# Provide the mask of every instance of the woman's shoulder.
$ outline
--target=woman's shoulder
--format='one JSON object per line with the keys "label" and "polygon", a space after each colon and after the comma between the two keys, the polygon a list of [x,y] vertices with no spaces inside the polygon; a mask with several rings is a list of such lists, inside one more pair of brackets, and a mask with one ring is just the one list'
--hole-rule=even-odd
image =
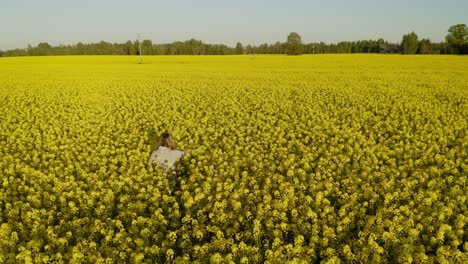
{"label": "woman's shoulder", "polygon": [[180,150],[174,150],[177,154],[181,156],[184,156],[188,153],[186,151]]}
{"label": "woman's shoulder", "polygon": [[188,153],[185,151],[176,149],[172,149],[167,147],[161,146],[160,146],[154,151],[158,154],[174,155],[179,156],[184,156]]}
{"label": "woman's shoulder", "polygon": [[159,152],[171,150],[169,148],[162,146],[160,146],[154,151]]}

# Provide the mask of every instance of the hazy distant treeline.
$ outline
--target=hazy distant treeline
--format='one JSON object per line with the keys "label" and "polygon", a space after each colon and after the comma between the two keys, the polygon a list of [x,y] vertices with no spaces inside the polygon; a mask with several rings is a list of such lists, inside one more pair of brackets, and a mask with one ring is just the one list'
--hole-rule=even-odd
{"label": "hazy distant treeline", "polygon": [[[243,46],[240,42],[235,47],[231,47],[221,44],[210,44],[204,43],[199,40],[192,39],[182,42],[175,42],[167,44],[153,44],[151,40],[146,40],[142,41],[141,51],[143,55],[222,55],[245,54],[287,54],[286,43],[262,44],[257,46],[251,45]],[[0,52],[0,56],[6,57],[11,56],[36,56],[59,55],[139,55],[139,41],[123,43],[111,43],[102,41],[98,43],[83,44],[51,46],[47,43],[41,43],[35,47],[30,46],[24,49],[17,49]],[[399,53],[401,48],[401,44],[391,43],[380,39],[376,40],[348,41],[330,44],[324,43],[313,43],[305,44],[303,50],[303,54],[338,53]],[[431,47],[430,52],[424,53],[445,54],[453,53],[446,43],[431,43]]]}
{"label": "hazy distant treeline", "polygon": [[273,44],[247,45],[238,42],[234,48],[223,44],[208,44],[199,40],[193,39],[165,44],[155,44],[151,40],[135,41],[128,41],[124,43],[111,43],[104,41],[98,43],[52,46],[46,42],[40,43],[34,47],[29,44],[28,48],[0,51],[0,56],[6,57],[11,56],[37,56],[60,55],[139,55],[141,50],[142,55],[223,55],[246,54],[292,54],[296,55],[303,54],[340,53],[391,53],[414,54],[468,54],[468,29],[465,24],[458,24],[449,28],[445,42],[433,43],[428,39],[419,39],[415,32],[403,35],[401,43],[392,43],[382,39],[374,40],[344,41],[336,43],[313,43],[303,44],[300,36],[294,32],[289,34],[286,42],[277,42]]}

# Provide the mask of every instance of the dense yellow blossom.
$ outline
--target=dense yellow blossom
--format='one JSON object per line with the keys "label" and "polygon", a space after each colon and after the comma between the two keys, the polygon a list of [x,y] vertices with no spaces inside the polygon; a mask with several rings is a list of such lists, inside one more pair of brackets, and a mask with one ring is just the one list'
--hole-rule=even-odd
{"label": "dense yellow blossom", "polygon": [[[186,263],[193,260],[202,263],[325,263],[418,262],[467,263],[468,123],[468,58],[452,56],[339,55],[309,56],[187,56],[147,57],[141,66],[135,57],[43,57],[0,58],[0,262],[47,263]],[[189,152],[172,176],[146,165],[158,134],[170,131],[180,148]]]}

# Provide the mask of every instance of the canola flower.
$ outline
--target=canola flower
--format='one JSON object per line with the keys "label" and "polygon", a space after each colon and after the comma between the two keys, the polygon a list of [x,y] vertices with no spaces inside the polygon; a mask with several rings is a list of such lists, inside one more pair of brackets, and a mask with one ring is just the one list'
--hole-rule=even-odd
{"label": "canola flower", "polygon": [[[307,263],[322,261],[331,263],[414,262],[462,263],[467,261],[468,102],[468,61],[465,57],[445,56],[323,55],[311,56],[200,56],[148,57],[141,66],[134,57],[56,57],[0,58],[0,263],[110,263],[121,262],[144,263],[207,263]],[[151,149],[151,131],[171,131],[180,147],[189,153],[179,166],[177,184],[163,171],[146,166]]]}

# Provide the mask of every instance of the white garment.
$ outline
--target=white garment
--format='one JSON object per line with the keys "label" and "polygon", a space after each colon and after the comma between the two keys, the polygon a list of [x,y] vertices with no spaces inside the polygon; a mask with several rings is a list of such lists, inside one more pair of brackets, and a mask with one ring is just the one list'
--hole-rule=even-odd
{"label": "white garment", "polygon": [[159,146],[157,150],[153,151],[150,158],[149,163],[151,165],[153,161],[156,161],[156,164],[160,167],[170,172],[175,169],[175,162],[180,158],[186,155],[188,153],[187,152],[179,150],[173,150],[169,148],[163,146]]}

